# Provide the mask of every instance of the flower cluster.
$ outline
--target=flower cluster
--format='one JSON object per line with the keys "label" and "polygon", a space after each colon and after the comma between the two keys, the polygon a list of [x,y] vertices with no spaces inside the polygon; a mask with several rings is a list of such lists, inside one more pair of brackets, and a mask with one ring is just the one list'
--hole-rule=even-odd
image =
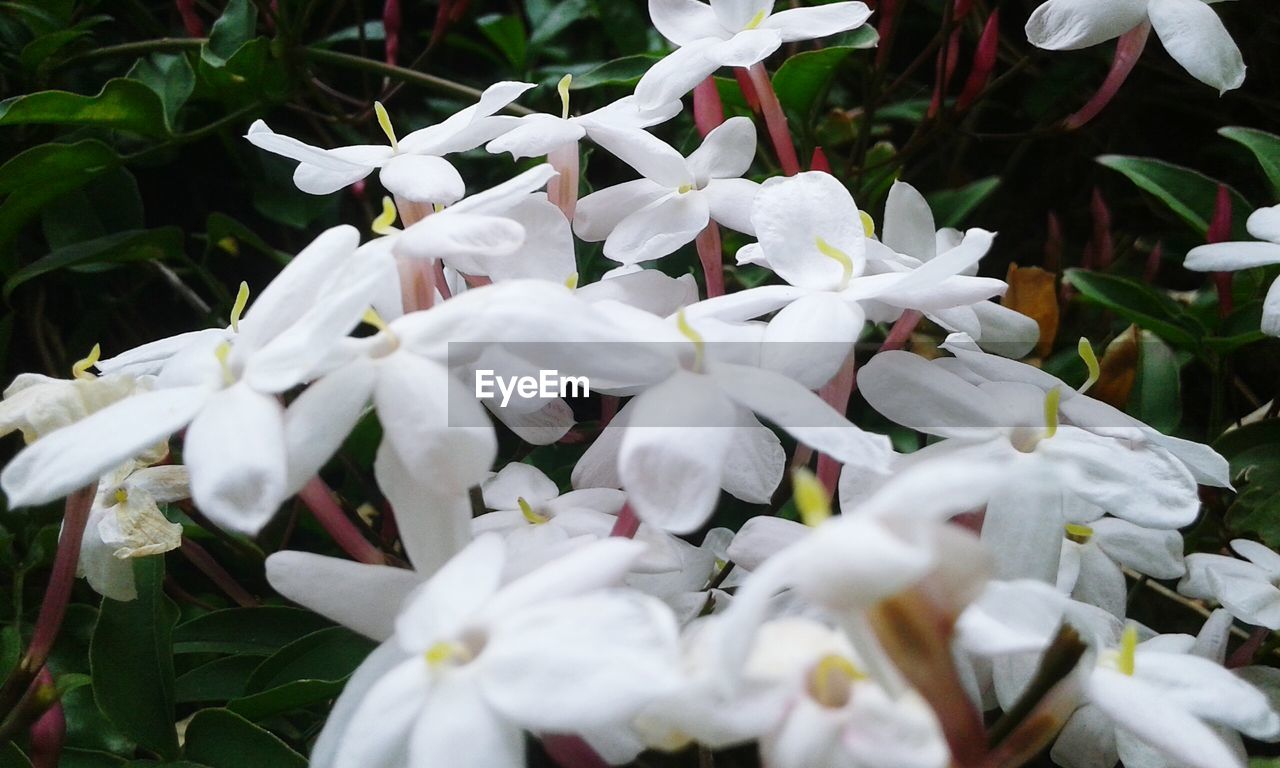
{"label": "flower cluster", "polygon": [[[1008,284],[976,273],[996,234],[939,228],[923,195],[897,181],[879,218],[861,209],[840,180],[822,169],[752,180],[757,126],[743,115],[723,121],[687,156],[646,130],[679,114],[684,96],[723,66],[744,69],[777,146],[784,119],[760,63],[783,44],[857,29],[871,14],[861,1],[775,11],[771,0],[649,0],[654,26],[678,48],[641,78],[632,97],[575,117],[564,78],[561,114],[501,115],[532,84],[502,81],[448,120],[399,137],[381,104],[376,112],[387,143],[318,149],[254,122],[245,139],[295,162],[298,189],[327,195],[376,173],[390,196],[367,241],[350,225],[324,231],[253,298],[243,285],[226,327],[188,332],[78,365],[69,381],[24,375],[6,391],[0,423],[29,439],[0,477],[12,506],[38,505],[96,486],[78,564],[94,589],[117,600],[134,596],[129,560],[179,548],[183,538],[157,505],[180,501],[221,528],[253,536],[295,495],[311,508],[353,559],[284,550],[267,559],[267,577],[280,594],[382,643],[348,682],[311,754],[317,767],[521,766],[528,732],[573,765],[626,764],[645,750],[715,749],[756,742],[768,767],[929,768],[1020,765],[1046,747],[1062,767],[1244,765],[1241,738],[1280,739],[1276,676],[1222,664],[1233,620],[1280,629],[1280,556],[1251,540],[1234,543],[1242,559],[1185,552],[1181,532],[1198,518],[1200,486],[1231,487],[1228,463],[1208,446],[1171,437],[1088,395],[1100,367],[1087,340],[1079,348],[1091,378],[1080,388],[1020,360],[1040,338],[1037,322],[997,302]],[[1079,48],[1151,23],[1179,62],[1221,89],[1238,86],[1244,69],[1202,17],[1216,18],[1200,0],[1050,1],[1034,15],[1027,31],[1044,48]],[[318,475],[370,410],[382,428],[373,473],[395,521],[404,560],[382,554],[353,528]],[[1182,594],[1222,604],[1196,636],[1160,633],[1126,617],[1129,577],[1180,581]],[[471,391],[478,371],[514,377],[546,369],[586,378],[603,405],[597,429],[583,429],[565,398],[519,391],[500,404]],[[529,463],[500,466],[497,422],[531,446],[589,440],[566,489]],[[446,156],[479,148],[545,162],[474,194]],[[578,198],[580,142],[587,141],[632,168],[638,178]],[[1191,254],[1192,266],[1220,270],[1277,261],[1275,244],[1219,244]],[[735,257],[777,279],[725,294],[720,227],[753,238]],[[881,417],[928,439],[909,453],[845,416],[853,387]],[[709,529],[722,494],[781,513],[751,517],[740,530]],[[598,242],[615,266],[594,283],[579,279],[575,241]],[[652,265],[694,242],[703,279],[669,277]],[[932,360],[901,347],[924,318],[948,334]],[[1253,235],[1278,241],[1275,209],[1249,220]],[[879,323],[893,328],[874,355],[858,343]]]}

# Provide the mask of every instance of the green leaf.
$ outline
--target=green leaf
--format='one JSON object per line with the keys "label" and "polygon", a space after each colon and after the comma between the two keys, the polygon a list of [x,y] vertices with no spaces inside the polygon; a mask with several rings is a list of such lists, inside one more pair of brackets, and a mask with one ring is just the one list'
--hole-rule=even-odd
{"label": "green leaf", "polygon": [[506,58],[516,71],[523,72],[527,61],[527,39],[523,22],[519,16],[511,15],[489,14],[479,18],[476,22],[482,32]]}
{"label": "green leaf", "polygon": [[123,130],[151,137],[168,137],[171,131],[164,107],[156,93],[139,81],[125,78],[115,78],[107,82],[98,94],[89,96],[62,91],[43,91],[10,98],[0,102],[0,125],[41,124],[68,125],[87,125],[101,128]]}
{"label": "green leaf", "polygon": [[176,699],[178,703],[225,701],[241,697],[245,694],[248,682],[255,669],[263,662],[260,656],[223,656],[179,676],[176,681]]}
{"label": "green leaf", "polygon": [[7,274],[16,268],[13,252],[5,249],[24,224],[50,202],[71,191],[79,188],[106,171],[120,165],[120,159],[110,147],[96,140],[87,140],[72,144],[43,144],[17,155],[0,167],[0,194],[8,195],[0,207],[0,253],[6,254],[0,266],[0,272]]}
{"label": "green leaf", "polygon": [[89,29],[81,28],[77,29],[62,29],[39,37],[23,47],[19,58],[23,69],[29,72],[34,72],[43,63],[49,60],[57,51],[75,41],[89,34]]}
{"label": "green leaf", "polygon": [[179,750],[174,715],[174,673],[172,653],[172,633],[178,614],[177,607],[163,594],[164,557],[146,557],[133,560],[138,597],[130,603],[104,599],[90,647],[90,656],[94,696],[102,712],[124,733],[142,746],[168,759],[176,758]]}
{"label": "green leaf", "polygon": [[1280,547],[1280,419],[1268,419],[1225,432],[1212,446],[1230,461],[1232,475],[1238,487],[1238,494],[1227,514],[1227,523],[1234,533],[1256,535],[1271,548]]}
{"label": "green leaf", "polygon": [[1182,418],[1181,389],[1181,372],[1185,362],[1185,356],[1180,356],[1151,331],[1143,331],[1140,337],[1139,356],[1137,375],[1126,409],[1128,413],[1163,433],[1170,434],[1176,430]]}
{"label": "green leaf", "polygon": [[126,763],[124,759],[111,753],[94,750],[70,748],[64,748],[60,757],[59,768],[118,768]]}
{"label": "green leaf", "polygon": [[[1124,175],[1141,189],[1152,194],[1199,234],[1202,239],[1207,236],[1209,224],[1215,209],[1219,182],[1196,171],[1159,160],[1115,155],[1106,155],[1096,158],[1099,163]],[[1245,222],[1254,209],[1240,193],[1229,188],[1232,200],[1233,223],[1232,238],[1239,240],[1248,239]]]}
{"label": "green leaf", "polygon": [[534,22],[529,42],[533,46],[540,46],[556,37],[562,31],[575,22],[591,13],[593,9],[592,0],[558,0],[544,16],[535,20],[530,12],[530,17]]}
{"label": "green leaf", "polygon": [[239,49],[253,38],[256,24],[256,10],[248,0],[229,0],[222,15],[215,22],[210,32],[209,39],[201,51],[201,59],[214,68],[219,68],[225,65]]}
{"label": "green leaf", "polygon": [[0,768],[32,768],[32,763],[28,758],[14,742],[9,742],[0,747]]}
{"label": "green leaf", "polygon": [[198,65],[197,96],[219,99],[228,109],[240,108],[262,100],[281,101],[287,96],[289,85],[288,75],[270,40],[258,37],[242,45],[222,66],[214,66],[202,57]]}
{"label": "green leaf", "polygon": [[73,190],[52,202],[41,211],[41,229],[50,250],[113,233],[145,228],[143,204],[136,179],[130,171],[121,166],[117,166],[92,179],[80,189]]}
{"label": "green leaf", "polygon": [[253,720],[258,720],[329,700],[341,692],[346,680],[375,647],[375,643],[341,627],[333,627],[319,631],[293,642],[264,661],[254,673],[247,686],[248,695],[230,702],[228,708]]}
{"label": "green leaf", "polygon": [[161,101],[169,125],[175,125],[177,113],[192,94],[195,84],[195,75],[185,55],[175,55],[155,54],[149,59],[139,59],[127,76],[144,84],[157,94]]}
{"label": "green leaf", "polygon": [[1109,309],[1141,327],[1151,331],[1170,344],[1184,348],[1195,348],[1203,331],[1189,325],[1189,321],[1175,302],[1161,292],[1144,283],[1121,277],[1076,269],[1066,270],[1064,279],[1078,290],[1084,298]]}
{"label": "green leaf", "polygon": [[572,90],[584,90],[606,85],[631,87],[635,85],[641,77],[661,56],[657,54],[637,54],[616,59],[602,64],[573,79],[571,86]]}
{"label": "green leaf", "polygon": [[783,107],[803,125],[808,125],[816,110],[819,102],[838,70],[839,64],[857,48],[850,46],[837,46],[799,53],[787,59],[772,77],[774,88]]}
{"label": "green leaf", "polygon": [[13,291],[21,285],[37,277],[57,270],[94,264],[116,264],[143,261],[163,260],[181,251],[183,242],[183,233],[179,227],[173,226],[149,230],[135,230],[111,234],[57,249],[14,273],[4,284],[3,293],[6,300],[10,297]]}
{"label": "green leaf", "polygon": [[179,625],[173,632],[174,653],[222,653],[270,656],[287,644],[321,629],[332,626],[330,622],[306,610],[276,606],[254,608],[233,608],[206,614]]}
{"label": "green leaf", "polygon": [[197,713],[188,724],[185,740],[185,757],[209,768],[305,768],[307,761],[272,733],[225,709],[209,709]]}
{"label": "green leaf", "polygon": [[1219,134],[1246,147],[1254,154],[1271,185],[1273,192],[1280,196],[1280,137],[1260,130],[1242,127],[1225,127],[1218,130]]}
{"label": "green leaf", "polygon": [[938,227],[961,227],[970,215],[996,190],[1000,183],[999,177],[989,177],[974,182],[958,189],[939,191],[928,196],[929,205],[933,210]]}

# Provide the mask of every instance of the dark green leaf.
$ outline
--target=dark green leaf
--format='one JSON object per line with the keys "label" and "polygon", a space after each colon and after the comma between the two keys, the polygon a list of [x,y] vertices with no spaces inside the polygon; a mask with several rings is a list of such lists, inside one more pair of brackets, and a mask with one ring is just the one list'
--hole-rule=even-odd
{"label": "dark green leaf", "polygon": [[155,92],[160,99],[167,119],[170,125],[175,125],[176,115],[192,94],[195,84],[195,75],[185,55],[175,55],[155,54],[149,59],[139,59],[129,73],[128,77],[143,83]]}
{"label": "dark green leaf", "polygon": [[207,44],[202,48],[201,55],[202,59],[211,66],[217,68],[224,66],[243,45],[253,38],[256,21],[256,10],[248,0],[229,0],[222,15],[214,24],[211,30]]}
{"label": "dark green leaf", "polygon": [[0,747],[0,768],[31,768],[32,765],[29,759],[15,743],[10,742]]}
{"label": "dark green leaf", "polygon": [[108,81],[97,95],[88,96],[62,91],[43,91],[15,97],[0,102],[0,125],[41,124],[68,125],[89,125],[101,128],[123,130],[153,137],[168,137],[171,132],[163,105],[155,92],[137,80],[117,78]]}
{"label": "dark green leaf", "polygon": [[186,730],[185,757],[211,768],[305,768],[307,760],[270,732],[225,709],[210,709],[196,713]]}
{"label": "dark green leaf", "polygon": [[1273,192],[1280,196],[1280,137],[1260,130],[1242,127],[1224,127],[1219,130],[1219,134],[1244,146],[1252,152],[1270,182]]}
{"label": "dark green leaf", "polygon": [[120,730],[146,748],[168,759],[176,757],[178,749],[174,710],[174,680],[172,636],[178,610],[163,593],[164,557],[146,557],[133,560],[138,597],[130,603],[104,599],[92,640],[90,654],[94,695],[100,709]]}
{"label": "dark green leaf", "polygon": [[1150,331],[1143,331],[1140,338],[1139,357],[1137,376],[1126,408],[1127,412],[1156,429],[1167,434],[1173,433],[1181,422],[1182,412],[1180,376],[1185,360]]}
{"label": "dark green leaf", "polygon": [[[772,77],[773,86],[783,107],[804,125],[808,124],[817,108],[819,102],[838,70],[839,64],[850,54],[869,45],[846,45],[829,47],[797,54],[787,59]],[[875,44],[874,29],[865,27],[871,33],[870,46]]]}
{"label": "dark green leaf", "polygon": [[182,230],[176,226],[150,230],[138,230],[116,233],[60,248],[17,271],[4,284],[3,292],[6,300],[17,287],[34,278],[56,270],[93,264],[115,264],[131,262],[161,260],[168,258],[181,251],[183,240]]}
{"label": "dark green leaf", "polygon": [[123,167],[115,167],[92,179],[80,189],[71,191],[44,208],[41,214],[41,229],[50,250],[113,233],[144,228],[143,204],[136,179],[130,171]]}
{"label": "dark green leaf", "polygon": [[257,608],[235,608],[218,611],[195,618],[178,626],[173,633],[174,653],[225,653],[270,656],[287,644],[318,630],[331,626],[330,622],[308,611],[280,606],[268,606]]}
{"label": "dark green leaf", "polygon": [[583,90],[605,85],[626,86],[633,86],[641,77],[661,56],[654,54],[638,54],[609,61],[579,76],[575,76],[571,86],[571,90]]}
{"label": "dark green leaf", "polygon": [[293,682],[310,680],[341,681],[350,675],[376,646],[374,642],[343,627],[330,627],[311,634],[288,645],[261,663],[248,682],[247,690],[253,694]]}
{"label": "dark green leaf", "polygon": [[124,759],[111,753],[93,750],[70,748],[64,748],[60,757],[59,768],[118,768],[126,763]]}
{"label": "dark green leaf", "polygon": [[1094,272],[1072,269],[1065,272],[1064,279],[1076,288],[1088,300],[1106,307],[1139,326],[1155,333],[1166,342],[1182,348],[1195,347],[1202,333],[1188,325],[1178,305],[1158,290],[1146,284],[1126,278]]}
{"label": "dark green leaf", "polygon": [[89,34],[88,29],[66,29],[55,31],[37,38],[24,47],[20,55],[20,61],[23,68],[28,71],[35,71],[39,65],[49,60],[57,51],[76,40]]}
{"label": "dark green leaf", "polygon": [[529,43],[534,46],[540,46],[554,38],[571,24],[589,14],[592,10],[591,0],[558,0],[542,18],[534,19],[531,12],[530,17],[533,22],[531,35]]}
{"label": "dark green leaf", "polygon": [[527,40],[523,21],[517,15],[508,15],[490,14],[479,18],[476,23],[484,34],[506,58],[515,70],[522,72],[525,68],[527,57]]}
{"label": "dark green leaf", "polygon": [[223,702],[243,696],[246,690],[249,678],[262,662],[261,656],[229,656],[216,659],[179,676],[176,682],[176,701],[180,703],[201,702]]}
{"label": "dark green leaf", "polygon": [[972,183],[958,189],[939,191],[928,196],[928,201],[934,212],[937,227],[961,227],[967,219],[996,189],[1000,183],[999,177],[989,177]]}
{"label": "dark green leaf", "polygon": [[[1155,159],[1110,155],[1097,158],[1099,163],[1123,174],[1141,189],[1152,194],[1198,233],[1202,238],[1206,236],[1216,205],[1219,182],[1193,170]],[[1244,224],[1253,208],[1243,196],[1231,188],[1233,220],[1233,239],[1248,239]]]}

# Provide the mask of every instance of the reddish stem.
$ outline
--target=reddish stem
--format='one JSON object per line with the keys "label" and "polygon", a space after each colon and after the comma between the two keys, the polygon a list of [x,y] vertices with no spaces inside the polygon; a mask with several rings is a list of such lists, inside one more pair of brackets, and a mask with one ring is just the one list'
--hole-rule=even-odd
{"label": "reddish stem", "polygon": [[1064,127],[1068,130],[1076,130],[1084,126],[1100,114],[1116,95],[1118,91],[1130,75],[1147,43],[1151,29],[1149,22],[1144,22],[1137,27],[1119,38],[1111,70],[1096,94],[1079,110],[1064,121]]}
{"label": "reddish stem", "polygon": [[629,503],[623,506],[611,531],[610,536],[626,538],[633,538],[637,532],[640,525],[640,522]]}
{"label": "reddish stem", "polygon": [[881,0],[877,7],[879,15],[879,23],[877,30],[879,37],[879,41],[875,64],[878,69],[883,69],[887,61],[899,17],[898,11],[901,0]]}
{"label": "reddish stem", "polygon": [[821,146],[816,146],[812,155],[810,163],[810,170],[823,172],[828,174],[832,173],[832,168],[829,160]]}
{"label": "reddish stem", "polygon": [[564,734],[546,734],[541,737],[542,746],[549,757],[562,768],[609,768],[609,764],[595,752],[593,748],[579,736]]}
{"label": "reddish stem", "polygon": [[1099,188],[1094,187],[1091,199],[1091,210],[1093,222],[1093,255],[1097,269],[1107,269],[1114,260],[1114,242],[1112,234],[1112,217],[1108,206]]}
{"label": "reddish stem", "polygon": [[749,73],[745,68],[734,68],[735,77],[745,100],[752,112],[758,115],[763,110],[753,82]]}
{"label": "reddish stem", "polygon": [[788,176],[793,176],[800,172],[800,166],[785,114],[763,63],[757,63],[748,68],[748,73],[760,102],[762,113],[773,145],[784,174]]}
{"label": "reddish stem", "polygon": [[[1231,235],[1233,212],[1232,200],[1229,188],[1224,184],[1219,184],[1212,218],[1207,233],[1207,242],[1211,244],[1227,241]],[[1234,303],[1232,287],[1232,272],[1214,272],[1213,277],[1219,300],[1219,315],[1224,318],[1234,311]]]}
{"label": "reddish stem", "polygon": [[922,313],[915,310],[906,310],[894,324],[880,349],[881,352],[901,349],[905,346],[911,335],[922,319]]}
{"label": "reddish stem", "polygon": [[1230,656],[1225,665],[1228,669],[1236,669],[1251,665],[1254,658],[1265,642],[1271,631],[1263,626],[1255,630],[1241,646]]}
{"label": "reddish stem", "polygon": [[218,563],[207,550],[193,540],[183,537],[181,548],[182,554],[199,570],[235,602],[242,607],[255,607],[259,605],[259,601],[234,579],[235,578]]}
{"label": "reddish stem", "polygon": [[58,699],[54,680],[48,669],[44,668],[39,673],[36,682],[38,696],[52,700],[51,704],[31,727],[29,733],[31,746],[30,757],[32,768],[57,768],[66,736],[66,719],[62,704]]}
{"label": "reddish stem", "polygon": [[715,221],[710,221],[707,226],[696,238],[696,247],[703,270],[706,286],[706,298],[712,298],[724,295],[725,289],[723,269],[723,253],[720,233],[718,225]]}
{"label": "reddish stem", "polygon": [[402,19],[400,0],[386,0],[383,11],[383,19],[385,43],[385,56],[387,64],[395,66],[398,60]]}
{"label": "reddish stem", "polygon": [[572,221],[575,214],[579,191],[580,161],[579,144],[575,140],[547,154],[547,161],[560,174],[548,181],[547,188],[548,199],[558,206],[568,220]]}
{"label": "reddish stem", "polygon": [[999,37],[999,9],[995,9],[989,16],[979,41],[971,71],[956,104],[957,110],[962,112],[968,109],[976,99],[985,89],[989,82],[997,61]]}
{"label": "reddish stem", "polygon": [[22,663],[22,667],[33,674],[43,666],[58,635],[65,614],[76,575],[82,542],[90,511],[96,492],[97,483],[93,483],[73,493],[66,499],[63,526],[56,553],[51,576],[40,609],[31,641]]}
{"label": "reddish stem", "polygon": [[1144,280],[1148,283],[1153,283],[1157,278],[1162,260],[1162,243],[1158,241],[1148,256],[1144,270]]}
{"label": "reddish stem", "polygon": [[[855,387],[856,373],[856,363],[854,355],[850,354],[833,379],[820,390],[820,396],[834,409],[842,415],[846,413],[850,397]],[[819,453],[817,465],[817,476],[829,493],[835,494],[841,465],[838,461],[824,453]]]}
{"label": "reddish stem", "polygon": [[383,565],[386,561],[384,555],[364,537],[360,530],[352,523],[327,486],[318,476],[308,482],[298,494],[298,498],[309,508],[318,522],[342,549],[355,560],[365,563]]}
{"label": "reddish stem", "polygon": [[705,80],[698,84],[693,91],[693,102],[695,123],[700,135],[704,137],[715,128],[724,122],[724,110],[714,76],[708,76]]}

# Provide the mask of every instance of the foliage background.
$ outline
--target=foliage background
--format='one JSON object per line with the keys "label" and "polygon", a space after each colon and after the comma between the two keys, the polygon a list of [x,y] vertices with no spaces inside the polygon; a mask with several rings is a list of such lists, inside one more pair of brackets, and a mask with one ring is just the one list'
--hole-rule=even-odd
{"label": "foliage background", "polygon": [[[649,25],[644,0],[473,0],[452,24],[439,24],[435,2],[402,0],[397,64],[388,65],[382,5],[374,0],[214,0],[192,4],[144,0],[9,0],[0,8],[0,268],[0,364],[5,382],[24,370],[61,376],[97,342],[107,355],[170,333],[224,323],[237,282],[260,286],[321,229],[343,221],[368,226],[382,199],[376,184],[318,199],[295,190],[289,161],[256,150],[240,137],[253,119],[320,146],[381,141],[371,101],[385,101],[402,136],[471,102],[469,91],[506,78],[543,83],[522,102],[531,109],[559,111],[553,84],[567,71],[575,74],[574,111],[587,111],[622,96],[665,44]],[[1149,332],[1133,360],[1117,358],[1123,406],[1167,431],[1205,441],[1275,397],[1280,374],[1277,343],[1255,333],[1264,273],[1237,276],[1235,310],[1223,318],[1205,277],[1180,268],[1186,250],[1204,241],[1219,180],[1236,189],[1235,229],[1241,231],[1246,209],[1278,202],[1280,173],[1217,130],[1236,125],[1280,133],[1280,15],[1272,0],[1243,0],[1215,5],[1250,65],[1246,87],[1221,97],[1187,77],[1153,39],[1133,76],[1101,118],[1070,134],[1056,126],[1089,98],[1107,72],[1112,45],[1059,55],[1031,49],[1020,31],[1034,0],[978,1],[959,23],[957,69],[948,96],[964,83],[983,22],[998,8],[1002,34],[994,82],[972,110],[925,117],[939,75],[934,61],[953,15],[939,0],[903,0],[893,46],[871,50],[866,33],[789,49],[770,62],[775,78],[805,159],[820,144],[863,208],[878,216],[890,181],[898,175],[931,196],[942,223],[996,230],[1001,233],[984,269],[1002,277],[1008,265],[1042,266],[1054,274],[1089,265],[1032,302],[1060,317],[1044,365],[1074,375],[1074,339],[1085,334],[1101,347],[1134,323]],[[128,604],[104,602],[81,584],[51,662],[68,722],[62,766],[110,766],[151,761],[231,768],[298,765],[343,679],[372,646],[273,596],[262,575],[262,558],[285,545],[325,552],[330,546],[308,517],[289,510],[254,543],[224,535],[175,508],[190,540],[206,550],[250,593],[241,608],[184,554],[138,561],[141,600]],[[1218,444],[1248,476],[1239,496],[1208,497],[1210,511],[1190,540],[1203,551],[1243,533],[1280,545],[1280,428],[1272,417],[1234,432]],[[61,513],[48,509],[0,515],[0,674],[17,662],[47,578]],[[328,474],[346,499],[377,501],[365,479],[379,427],[363,423]],[[511,159],[475,152],[458,160],[472,192],[513,175]],[[583,176],[599,186],[629,177],[619,162],[592,152]],[[0,766],[40,764],[40,748],[15,731],[19,741],[0,748]],[[686,150],[698,140],[688,111],[658,133]],[[563,479],[576,451],[540,448],[536,462]],[[580,270],[590,279],[604,270],[598,248],[579,246]],[[1109,155],[1154,158],[1205,173],[1203,178],[1139,161],[1095,161]],[[1163,606],[1159,619],[1170,631],[1195,619],[1180,606]],[[734,80],[720,81],[727,110],[748,113]],[[694,269],[691,251],[660,265],[674,274]],[[729,268],[730,284],[753,285],[762,274]],[[182,5],[190,5],[207,34],[183,26]],[[751,764],[749,750],[720,756],[718,765]],[[775,167],[762,131],[759,176]],[[761,511],[732,507],[719,524]],[[369,536],[388,535],[374,512]]]}

